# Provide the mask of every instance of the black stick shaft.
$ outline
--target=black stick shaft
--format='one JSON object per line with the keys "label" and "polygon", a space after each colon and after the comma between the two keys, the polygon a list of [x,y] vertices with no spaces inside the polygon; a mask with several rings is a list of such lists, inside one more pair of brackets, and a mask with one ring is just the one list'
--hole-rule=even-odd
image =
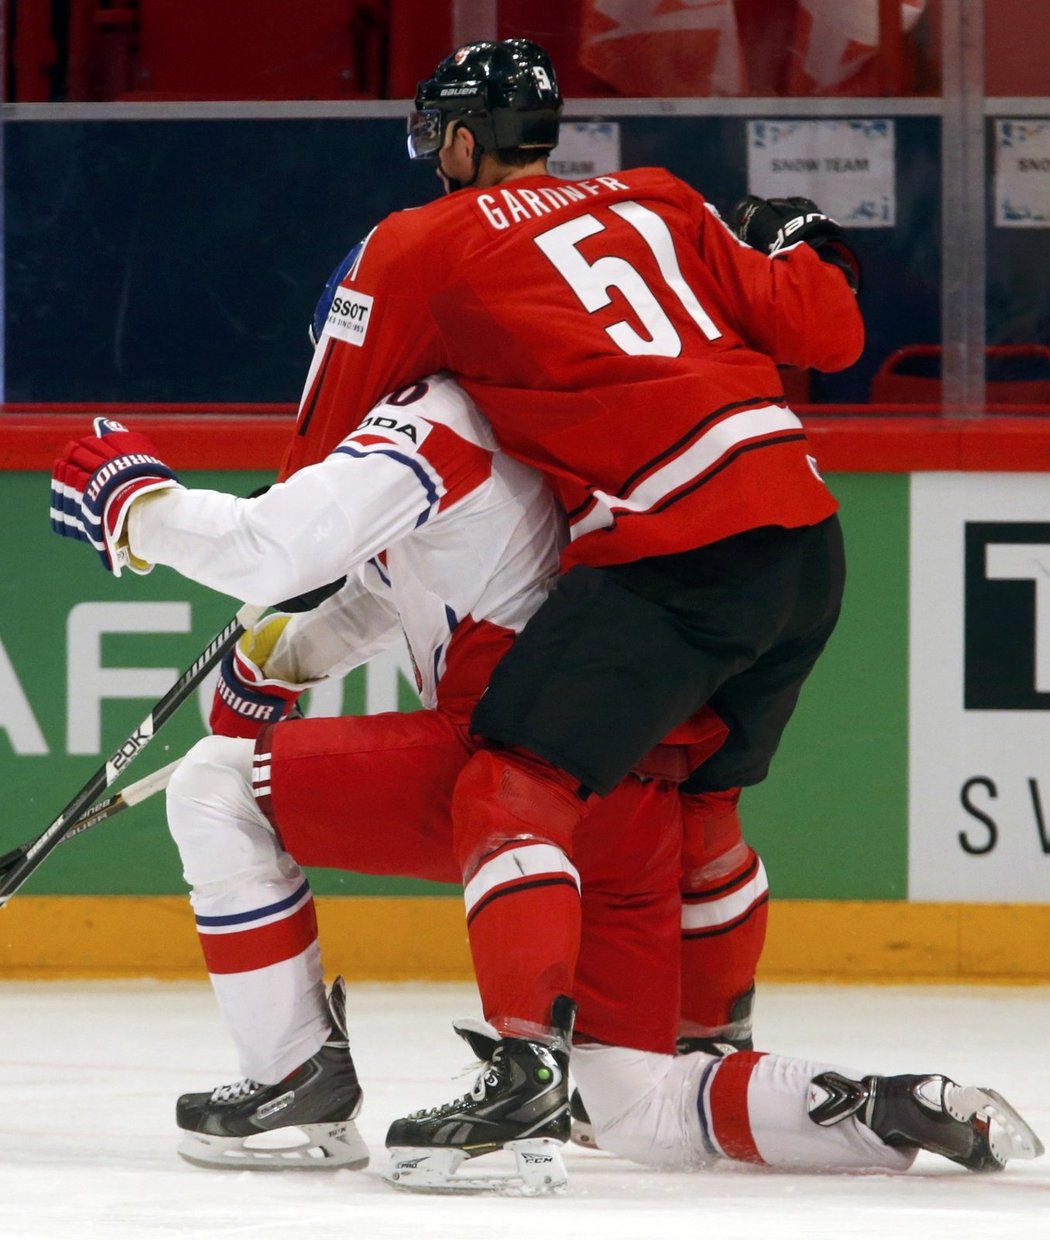
{"label": "black stick shaft", "polygon": [[[96,803],[77,818],[64,835],[61,842],[65,843],[165,788],[179,761],[175,761],[100,802]],[[0,856],[0,881],[25,855],[29,844],[23,844]]]}
{"label": "black stick shaft", "polygon": [[208,673],[236,643],[245,630],[261,613],[261,609],[244,607],[211,642],[154,707],[141,723],[94,774],[47,828],[22,848],[22,859],[0,878],[0,908],[16,892],[52,851],[69,833],[85,810],[110,786],[117,780],[150,742],[157,732],[196,689]]}

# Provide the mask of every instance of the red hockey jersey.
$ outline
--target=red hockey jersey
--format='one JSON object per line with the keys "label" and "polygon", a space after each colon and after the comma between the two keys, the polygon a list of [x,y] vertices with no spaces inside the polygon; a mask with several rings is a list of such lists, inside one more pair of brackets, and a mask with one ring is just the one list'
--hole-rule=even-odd
{"label": "red hockey jersey", "polygon": [[855,362],[864,342],[861,317],[845,278],[803,243],[770,257],[740,243],[702,196],[663,169],[645,168],[574,182],[544,176],[521,178],[490,189],[460,191],[425,207],[390,215],[365,239],[335,296],[315,353],[282,477],[325,456],[384,394],[427,373],[448,369],[475,399],[506,451],[543,471],[569,517],[572,538],[563,563],[613,563],[693,548],[761,525],[801,526],[823,520],[837,507],[816,470],[801,423],[785,402],[776,363],[834,371]]}

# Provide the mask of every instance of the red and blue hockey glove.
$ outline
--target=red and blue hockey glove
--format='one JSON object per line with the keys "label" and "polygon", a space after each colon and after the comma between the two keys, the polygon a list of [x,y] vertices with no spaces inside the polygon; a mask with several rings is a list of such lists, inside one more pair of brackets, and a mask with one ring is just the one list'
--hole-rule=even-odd
{"label": "red and blue hockey glove", "polygon": [[174,472],[156,456],[151,440],[105,417],[96,417],[93,435],[69,442],[53,466],[51,492],[51,526],[57,534],[89,543],[98,553],[105,568],[118,577],[124,566],[142,574],[149,571],[151,566],[134,559],[126,545],[125,526],[131,503],[143,495],[180,485]]}
{"label": "red and blue hockey glove", "polygon": [[732,226],[738,237],[748,245],[772,255],[799,242],[805,242],[817,251],[822,259],[842,270],[855,294],[859,290],[861,275],[859,260],[847,243],[843,229],[811,200],[801,197],[766,200],[749,194],[735,205],[731,214]]}
{"label": "red and blue hockey glove", "polygon": [[255,738],[264,725],[301,716],[297,703],[300,693],[317,681],[298,684],[267,676],[264,668],[281,634],[291,619],[290,615],[273,615],[265,619],[246,633],[222,661],[209,719],[212,732],[218,735]]}

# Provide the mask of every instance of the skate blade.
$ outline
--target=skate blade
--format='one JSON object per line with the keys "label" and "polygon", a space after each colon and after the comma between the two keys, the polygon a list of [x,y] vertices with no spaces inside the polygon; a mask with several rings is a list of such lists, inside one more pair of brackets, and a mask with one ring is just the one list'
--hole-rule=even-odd
{"label": "skate blade", "polygon": [[390,1147],[390,1162],[383,1174],[386,1181],[401,1190],[438,1193],[488,1193],[509,1196],[543,1196],[561,1192],[567,1187],[567,1177],[561,1153],[561,1143],[548,1138],[529,1138],[507,1143],[503,1148],[514,1156],[515,1170],[509,1173],[475,1174],[456,1174],[467,1158],[464,1150],[415,1147]]}
{"label": "skate blade", "polygon": [[351,1120],[330,1123],[292,1126],[243,1138],[185,1132],[177,1153],[186,1162],[203,1168],[260,1171],[330,1171],[342,1169],[361,1170],[368,1166],[369,1151]]}
{"label": "skate blade", "polygon": [[983,1087],[949,1085],[945,1090],[944,1107],[953,1118],[965,1122],[980,1112],[990,1120],[989,1143],[993,1156],[1004,1166],[1009,1159],[1035,1159],[1044,1153],[1044,1145],[1037,1135],[1009,1102],[995,1090]]}

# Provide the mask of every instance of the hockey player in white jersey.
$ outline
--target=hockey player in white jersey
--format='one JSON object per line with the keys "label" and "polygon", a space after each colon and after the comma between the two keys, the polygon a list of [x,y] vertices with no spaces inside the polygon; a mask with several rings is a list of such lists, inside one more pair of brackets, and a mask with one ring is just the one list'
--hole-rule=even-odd
{"label": "hockey player in white jersey", "polygon": [[[721,741],[720,723],[707,716],[673,741],[694,747],[677,764],[674,744],[660,749],[590,814],[572,856],[528,834],[481,858],[458,856],[448,805],[456,775],[472,749],[466,722],[495,662],[534,609],[556,569],[562,529],[539,478],[496,452],[483,419],[450,380],[437,377],[389,396],[328,458],[253,501],[182,487],[144,439],[110,422],[66,449],[55,470],[53,521],[59,532],[92,543],[110,570],[164,564],[239,599],[268,604],[346,575],[346,584],[312,613],[269,616],[225,665],[211,720],[216,733],[191,749],[169,789],[169,821],[182,857],[207,967],[237,1048],[244,1080],[178,1100],[183,1156],[208,1166],[319,1168],[362,1167],[369,1156],[353,1124],[362,1096],[348,1045],[343,984],[325,994],[312,897],[301,866],[318,865],[463,882],[471,944],[487,1026],[461,1030],[486,1063],[474,1089],[456,1103],[393,1122],[390,1177],[401,1186],[491,1187],[489,1176],[456,1176],[464,1161],[503,1147],[516,1152],[523,1191],[546,1191],[565,1183],[557,1148],[568,1136],[568,1051],[601,1147],[654,1166],[701,1166],[717,1159],[830,1169],[905,1169],[922,1147],[979,1171],[1042,1152],[1037,1137],[993,1091],[961,1088],[939,1074],[888,1078],[774,1055],[673,1055],[678,1019],[677,961],[681,822],[674,781]],[[362,718],[288,720],[298,693],[318,679],[364,662],[396,639],[403,627],[415,664],[424,711]],[[494,935],[485,913],[509,890],[520,896],[531,884],[583,890],[584,928],[575,976],[549,975],[542,944]],[[294,1145],[257,1147],[254,1138],[294,1128]],[[509,955],[516,963],[512,982],[489,962]]]}

